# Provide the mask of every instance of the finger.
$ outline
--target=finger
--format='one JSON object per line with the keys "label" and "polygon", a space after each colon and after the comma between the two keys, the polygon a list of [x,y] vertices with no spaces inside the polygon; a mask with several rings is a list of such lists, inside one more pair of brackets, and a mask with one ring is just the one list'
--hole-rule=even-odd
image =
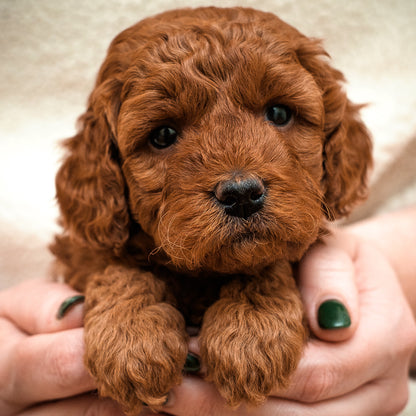
{"label": "finger", "polygon": [[169,414],[180,416],[195,416],[195,409],[198,409],[198,416],[209,416],[213,415],[220,416],[267,416],[273,415],[310,416],[332,416],[336,414],[344,415],[347,411],[349,416],[376,416],[397,414],[404,406],[407,400],[407,386],[403,377],[400,378],[401,382],[397,383],[396,378],[392,378],[395,384],[385,380],[365,385],[349,394],[332,400],[324,401],[313,404],[308,404],[282,399],[270,398],[263,405],[256,408],[248,408],[242,405],[236,410],[226,406],[224,401],[212,385],[196,377],[184,379],[183,383],[172,391],[171,398],[164,410]]}
{"label": "finger", "polygon": [[91,394],[89,394],[51,403],[47,403],[27,409],[19,414],[19,416],[56,416],[79,415],[89,415],[112,416],[124,416],[124,414],[116,403],[108,399],[101,399]]}
{"label": "finger", "polygon": [[6,395],[11,401],[21,406],[51,400],[74,396],[95,389],[95,384],[85,367],[83,361],[84,352],[83,329],[78,328],[56,333],[39,335],[25,338],[20,340],[7,357],[0,357],[4,362],[0,363],[0,367],[9,369],[4,376],[8,381],[8,391]]}
{"label": "finger", "polygon": [[[358,274],[357,284],[360,295],[360,321],[356,331],[351,339],[342,343],[328,343],[317,340],[311,340],[306,347],[304,355],[291,380],[291,384],[286,391],[275,391],[274,394],[291,399],[310,403],[348,394],[363,385],[379,378],[396,365],[402,354],[409,354],[414,343],[414,333],[408,329],[413,328],[411,322],[412,316],[393,271],[390,266],[378,252],[365,245],[360,247],[355,261]],[[386,319],[385,311],[388,311],[388,319]]]}
{"label": "finger", "polygon": [[337,242],[333,238],[328,240],[328,244],[319,244],[311,248],[299,265],[299,287],[305,308],[306,315],[313,334],[321,340],[330,341],[343,341],[350,338],[356,330],[359,312],[357,289],[355,279],[355,269],[352,259],[354,254],[347,252],[354,250],[349,243],[343,241],[343,247],[339,247]]}
{"label": "finger", "polygon": [[67,285],[42,279],[35,279],[26,281],[18,285],[4,291],[0,292],[0,315],[10,320],[23,331],[29,334],[50,333],[78,327],[82,326],[83,312],[83,304],[79,303],[75,305],[59,320],[57,314],[60,307],[65,300],[79,294]]}
{"label": "finger", "polygon": [[269,411],[263,414],[272,414],[271,409],[280,415],[303,416],[328,416],[349,414],[347,416],[378,416],[382,415],[391,416],[396,415],[403,409],[407,402],[408,398],[408,391],[406,378],[400,378],[394,378],[390,380],[382,380],[373,383],[369,383],[350,393],[330,400],[318,402],[311,404],[304,404],[299,402],[279,400],[273,403],[273,399],[268,403]]}
{"label": "finger", "polygon": [[362,351],[362,346],[349,343],[343,343],[339,344],[322,342],[318,340],[311,340],[306,347],[304,355],[290,381],[290,386],[286,390],[275,389],[271,395],[304,403],[314,403],[345,395],[365,384],[377,377],[380,371],[379,367],[373,366],[373,359],[368,352],[373,344],[369,344],[361,355],[357,355],[357,351]]}
{"label": "finger", "polygon": [[[189,376],[183,378],[181,385],[174,388],[169,394],[167,404],[160,410],[172,415],[189,416],[193,416],[197,413],[200,416],[210,415],[223,416],[236,416],[236,411],[226,406],[225,402],[211,383],[207,383],[199,377]],[[238,412],[239,416],[242,414]]]}
{"label": "finger", "polygon": [[264,407],[264,412],[260,415],[268,415],[273,414],[297,416],[331,416],[335,415],[364,416],[396,415],[403,409],[407,401],[407,385],[402,377],[400,384],[395,380],[396,384],[380,382],[367,384],[348,394],[337,398],[312,404],[307,404],[294,401],[275,399],[270,399]]}
{"label": "finger", "polygon": [[189,345],[189,351],[198,356],[200,355],[200,350],[199,346],[198,337],[191,337],[189,340],[188,347]]}

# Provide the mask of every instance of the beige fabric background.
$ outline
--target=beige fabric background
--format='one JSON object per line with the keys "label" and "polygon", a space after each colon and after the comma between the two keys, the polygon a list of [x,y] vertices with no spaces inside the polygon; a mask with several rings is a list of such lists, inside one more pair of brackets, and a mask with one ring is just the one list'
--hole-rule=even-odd
{"label": "beige fabric background", "polygon": [[[96,73],[111,39],[120,31],[143,17],[174,7],[206,5],[228,6],[239,5],[255,7],[275,13],[308,35],[325,39],[325,44],[336,66],[345,73],[349,82],[347,88],[352,100],[371,104],[362,113],[374,136],[376,167],[372,180],[374,190],[367,204],[355,213],[356,218],[416,202],[416,0],[314,0],[251,0],[232,1],[176,0],[68,0],[60,2],[53,0],[0,0],[0,289],[23,279],[47,275],[51,259],[46,247],[56,229],[55,222],[57,212],[54,200],[54,176],[60,155],[59,140],[74,134],[76,118],[82,113]],[[412,400],[403,415],[416,415],[416,399]]]}

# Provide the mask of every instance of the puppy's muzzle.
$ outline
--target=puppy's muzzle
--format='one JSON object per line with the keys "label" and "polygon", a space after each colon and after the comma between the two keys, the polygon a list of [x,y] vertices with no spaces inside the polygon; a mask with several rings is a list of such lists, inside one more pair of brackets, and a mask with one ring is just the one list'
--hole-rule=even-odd
{"label": "puppy's muzzle", "polygon": [[251,177],[247,178],[235,177],[235,178],[218,183],[215,190],[214,195],[216,200],[227,215],[246,219],[258,211],[263,207],[266,197],[266,189],[263,182],[260,179]]}

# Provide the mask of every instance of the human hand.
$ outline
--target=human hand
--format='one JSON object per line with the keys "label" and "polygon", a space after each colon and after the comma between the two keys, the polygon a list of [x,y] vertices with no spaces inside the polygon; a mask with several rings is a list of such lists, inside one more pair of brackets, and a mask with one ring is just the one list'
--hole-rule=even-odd
{"label": "human hand", "polygon": [[[239,416],[249,415],[258,416],[276,414],[283,415],[307,415],[331,416],[335,414],[353,416],[389,416],[397,414],[406,405],[408,394],[408,369],[410,357],[416,346],[416,334],[415,323],[394,271],[389,263],[379,251],[356,236],[338,231],[326,241],[326,245],[317,245],[311,249],[302,261],[299,270],[299,282],[308,320],[314,337],[310,340],[289,389],[285,391],[275,391],[263,406],[248,410],[242,407],[237,411]],[[199,416],[235,416],[235,410],[228,409],[213,386],[196,377],[186,377],[181,385],[173,390],[164,411],[171,415],[185,416],[194,415],[197,408]],[[320,306],[333,299],[340,301],[342,305],[332,321],[325,314],[318,319]],[[198,354],[197,340],[193,338],[190,349]],[[325,329],[323,325],[334,329]]]}
{"label": "human hand", "polygon": [[[84,367],[83,356],[82,303],[70,302],[65,305],[71,306],[63,315],[64,310],[60,307],[64,301],[78,294],[66,285],[43,280],[30,280],[9,289],[0,292],[0,415],[5,416],[43,416],[76,415],[87,414],[105,416],[117,416],[123,414],[114,402],[99,399],[96,394],[90,392],[95,388],[94,383]],[[57,316],[57,311],[61,309],[61,320]]]}

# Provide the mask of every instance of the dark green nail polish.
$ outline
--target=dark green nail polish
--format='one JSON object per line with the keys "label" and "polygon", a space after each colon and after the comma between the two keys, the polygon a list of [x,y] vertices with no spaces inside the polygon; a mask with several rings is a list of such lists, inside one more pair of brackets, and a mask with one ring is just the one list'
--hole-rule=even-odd
{"label": "dark green nail polish", "polygon": [[194,373],[200,371],[200,363],[198,357],[195,356],[195,355],[188,353],[185,364],[183,369],[185,372]]}
{"label": "dark green nail polish", "polygon": [[351,324],[351,320],[348,312],[346,308],[342,303],[337,300],[332,299],[324,302],[320,305],[318,312],[318,320],[319,326],[323,329],[337,329],[348,328]]}
{"label": "dark green nail polish", "polygon": [[165,406],[169,403],[170,399],[170,394],[171,393],[167,394],[164,402],[162,405],[163,406]]}
{"label": "dark green nail polish", "polygon": [[71,308],[77,304],[82,302],[85,300],[85,296],[81,295],[75,295],[65,300],[60,306],[57,313],[57,319],[62,319]]}

